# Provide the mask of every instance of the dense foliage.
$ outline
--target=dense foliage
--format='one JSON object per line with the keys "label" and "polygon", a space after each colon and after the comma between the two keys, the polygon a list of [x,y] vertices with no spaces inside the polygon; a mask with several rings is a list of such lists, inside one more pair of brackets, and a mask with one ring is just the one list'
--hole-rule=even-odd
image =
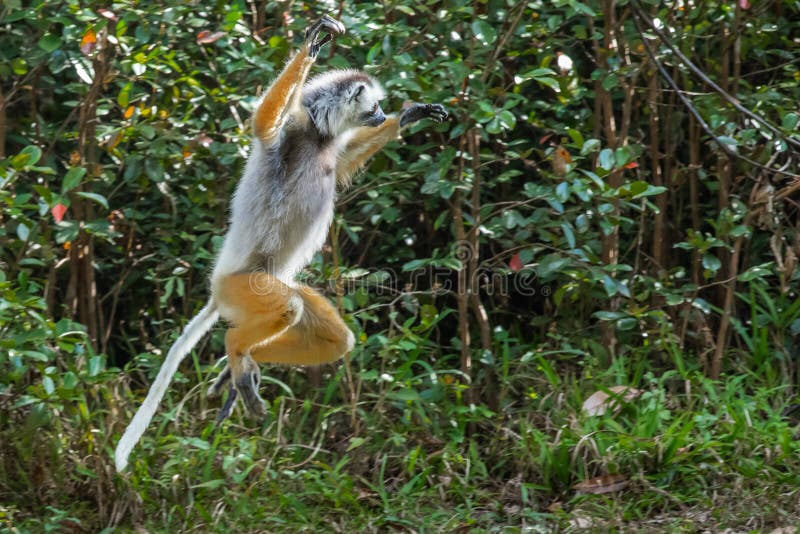
{"label": "dense foliage", "polygon": [[[798,192],[800,65],[800,4],[790,0],[682,2],[591,0],[394,3],[180,2],[5,0],[0,8],[0,522],[15,531],[96,531],[107,527],[192,530],[452,531],[461,528],[606,529],[623,525],[651,528],[714,526],[765,528],[800,522],[800,450],[796,398],[800,377],[800,336]],[[385,83],[388,110],[412,101],[444,103],[452,115],[446,124],[421,123],[379,155],[341,198],[329,242],[303,276],[337,303],[360,342],[345,362],[319,369],[264,368],[263,395],[271,401],[263,423],[237,415],[218,430],[213,425],[219,406],[203,398],[223,350],[221,326],[200,345],[182,368],[159,414],[134,454],[130,474],[115,474],[110,452],[155,375],[165,351],[207,296],[206,277],[227,223],[227,203],[247,154],[253,101],[299,43],[308,23],[326,11],[343,21],[349,32],[324,50],[315,70],[361,66]],[[586,410],[583,400],[614,385],[636,388],[616,410]],[[595,476],[604,496],[572,489]]]}

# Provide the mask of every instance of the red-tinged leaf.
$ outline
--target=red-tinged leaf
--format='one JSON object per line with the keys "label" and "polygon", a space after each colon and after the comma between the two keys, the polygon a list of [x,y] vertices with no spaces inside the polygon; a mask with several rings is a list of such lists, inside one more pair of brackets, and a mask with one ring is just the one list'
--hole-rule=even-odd
{"label": "red-tinged leaf", "polygon": [[62,221],[67,209],[65,205],[59,203],[51,208],[51,213],[55,219],[56,223],[60,223]]}
{"label": "red-tinged leaf", "polygon": [[520,271],[523,267],[523,265],[519,251],[518,253],[514,254],[509,262],[509,267],[511,271],[516,272]]}
{"label": "red-tinged leaf", "polygon": [[100,8],[99,10],[98,8],[98,13],[105,18],[109,20],[117,22],[118,18],[113,12],[109,10],[104,8]]}
{"label": "red-tinged leaf", "polygon": [[629,484],[626,476],[619,474],[612,474],[586,480],[572,486],[572,489],[583,493],[594,494],[603,494],[622,490]]}
{"label": "red-tinged leaf", "polygon": [[93,29],[89,28],[85,33],[82,38],[80,44],[80,49],[83,54],[88,56],[93,52],[96,47],[97,41],[97,37],[95,32]]}
{"label": "red-tinged leaf", "polygon": [[552,132],[551,134],[547,134],[541,137],[538,142],[539,142],[540,145],[544,145],[553,135]]}
{"label": "red-tinged leaf", "polygon": [[749,0],[739,0],[739,4],[740,8],[744,10],[748,10],[751,6]]}
{"label": "red-tinged leaf", "polygon": [[207,30],[203,30],[197,34],[197,38],[196,39],[198,44],[210,44],[215,42],[226,35],[226,32],[211,32]]}
{"label": "red-tinged leaf", "polygon": [[634,161],[632,161],[623,166],[623,168],[627,169],[631,169],[638,168],[638,163]]}

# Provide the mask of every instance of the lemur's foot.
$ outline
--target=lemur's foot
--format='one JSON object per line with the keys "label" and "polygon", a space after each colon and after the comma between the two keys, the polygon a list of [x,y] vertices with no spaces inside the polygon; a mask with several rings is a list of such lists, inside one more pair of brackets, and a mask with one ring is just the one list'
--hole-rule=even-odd
{"label": "lemur's foot", "polygon": [[410,123],[416,122],[425,118],[430,118],[436,122],[439,123],[445,120],[448,116],[448,114],[444,107],[440,104],[414,104],[402,112],[400,120],[400,126],[402,127]]}
{"label": "lemur's foot", "polygon": [[224,420],[230,416],[233,407],[237,399],[237,390],[232,386],[230,386],[229,391],[229,395],[226,401],[218,415],[216,422],[217,426]]}
{"label": "lemur's foot", "polygon": [[209,389],[208,390],[206,396],[210,399],[214,399],[220,396],[230,381],[232,375],[230,366],[226,364],[226,366]]}
{"label": "lemur's foot", "polygon": [[265,404],[258,392],[261,380],[260,368],[249,356],[245,356],[243,360],[243,370],[240,376],[234,380],[234,386],[242,400],[245,407],[251,415],[258,417],[263,416],[265,412]]}
{"label": "lemur's foot", "polygon": [[[322,46],[336,37],[345,33],[345,28],[343,24],[326,14],[306,30],[305,39],[309,46],[309,54],[312,58],[317,56]],[[325,32],[325,35],[318,41],[319,34]]]}

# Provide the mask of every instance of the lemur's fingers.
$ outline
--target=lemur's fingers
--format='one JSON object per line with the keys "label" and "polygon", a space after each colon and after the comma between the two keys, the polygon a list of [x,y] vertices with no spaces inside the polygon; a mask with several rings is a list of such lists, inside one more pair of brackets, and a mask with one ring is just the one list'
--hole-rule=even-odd
{"label": "lemur's fingers", "polygon": [[[322,46],[330,41],[335,37],[344,34],[346,30],[343,24],[327,15],[325,15],[309,27],[306,32],[305,38],[310,48],[309,52],[312,57],[317,55]],[[321,40],[317,40],[318,35],[322,32],[328,32]]]}
{"label": "lemur's fingers", "polygon": [[432,119],[437,122],[441,122],[448,118],[448,114],[444,107],[440,104],[431,104],[427,105],[428,111],[427,109],[428,116]]}
{"label": "lemur's fingers", "polygon": [[402,127],[406,125],[426,118],[430,118],[436,122],[441,122],[447,118],[448,114],[444,107],[440,104],[414,104],[402,112],[400,120],[400,126]]}

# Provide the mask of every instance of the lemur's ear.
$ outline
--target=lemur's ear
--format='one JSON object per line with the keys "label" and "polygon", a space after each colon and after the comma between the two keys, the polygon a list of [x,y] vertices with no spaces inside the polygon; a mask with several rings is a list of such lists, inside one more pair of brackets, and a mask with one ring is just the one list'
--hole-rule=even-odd
{"label": "lemur's ear", "polygon": [[358,84],[354,89],[350,97],[350,101],[357,101],[359,96],[363,93],[366,88],[366,85],[362,84]]}

